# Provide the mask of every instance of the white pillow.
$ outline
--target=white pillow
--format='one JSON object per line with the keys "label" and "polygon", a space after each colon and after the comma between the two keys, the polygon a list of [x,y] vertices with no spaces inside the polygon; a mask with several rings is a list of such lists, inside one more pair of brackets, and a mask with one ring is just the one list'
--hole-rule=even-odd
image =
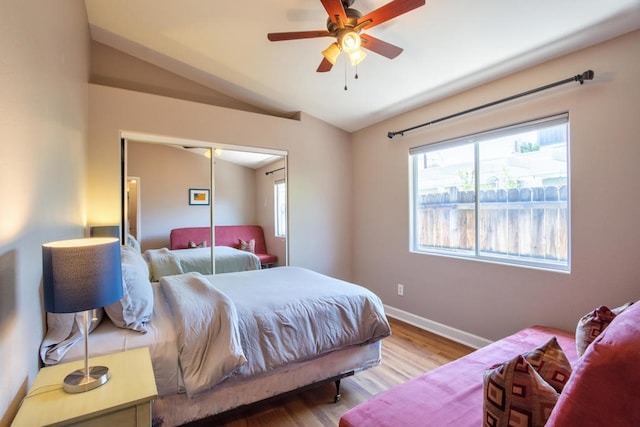
{"label": "white pillow", "polygon": [[146,262],[135,248],[129,246],[123,245],[121,249],[123,296],[120,300],[104,308],[106,313],[116,326],[137,331],[143,333],[147,333],[146,323],[150,321],[153,311],[153,291],[149,279],[149,270]]}
{"label": "white pillow", "polygon": [[[83,312],[75,313],[53,313],[47,312],[47,332],[40,348],[40,357],[45,365],[58,364],[72,346],[83,338],[83,331],[84,327]],[[90,334],[100,323],[104,315],[104,310],[100,308],[90,312],[89,327]]]}
{"label": "white pillow", "polygon": [[126,245],[131,247],[135,249],[137,252],[141,253],[141,248],[139,242],[135,239],[133,235],[129,234],[127,234]]}

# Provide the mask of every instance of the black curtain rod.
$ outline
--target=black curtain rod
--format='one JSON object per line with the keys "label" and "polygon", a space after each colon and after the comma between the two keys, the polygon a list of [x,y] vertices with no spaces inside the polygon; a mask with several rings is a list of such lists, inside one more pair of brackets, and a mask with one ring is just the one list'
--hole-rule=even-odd
{"label": "black curtain rod", "polygon": [[524,96],[548,89],[564,84],[575,81],[579,82],[582,86],[585,80],[592,80],[594,77],[594,71],[589,70],[569,78],[534,89],[511,96],[489,103],[466,110],[453,114],[428,122],[408,128],[398,131],[388,132],[387,136],[391,139],[396,135],[404,136],[404,133],[426,126],[460,116],[472,112],[499,104],[505,102]]}
{"label": "black curtain rod", "polygon": [[270,171],[265,172],[265,175],[269,175],[281,170],[284,170],[285,168],[286,167],[281,167],[281,168]]}

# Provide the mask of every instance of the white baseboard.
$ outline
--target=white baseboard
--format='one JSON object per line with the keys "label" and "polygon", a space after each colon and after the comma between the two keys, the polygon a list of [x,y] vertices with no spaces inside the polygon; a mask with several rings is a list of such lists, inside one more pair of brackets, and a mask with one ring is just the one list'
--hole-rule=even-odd
{"label": "white baseboard", "polygon": [[478,349],[493,342],[486,339],[466,332],[425,318],[413,314],[393,307],[385,305],[385,311],[387,315],[417,327],[439,335],[468,346]]}

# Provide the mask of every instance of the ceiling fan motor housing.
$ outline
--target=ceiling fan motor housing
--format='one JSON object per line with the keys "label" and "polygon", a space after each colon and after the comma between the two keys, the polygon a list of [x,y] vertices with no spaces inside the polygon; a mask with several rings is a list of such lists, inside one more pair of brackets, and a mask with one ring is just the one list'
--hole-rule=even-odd
{"label": "ceiling fan motor housing", "polygon": [[[355,9],[349,8],[345,8],[345,13],[347,17],[347,21],[343,23],[345,27],[349,28],[353,28],[358,24],[358,20],[363,16],[362,13]],[[331,16],[327,20],[327,28],[329,32],[335,34],[341,29],[338,23],[332,21]],[[353,1],[350,2],[353,3]]]}

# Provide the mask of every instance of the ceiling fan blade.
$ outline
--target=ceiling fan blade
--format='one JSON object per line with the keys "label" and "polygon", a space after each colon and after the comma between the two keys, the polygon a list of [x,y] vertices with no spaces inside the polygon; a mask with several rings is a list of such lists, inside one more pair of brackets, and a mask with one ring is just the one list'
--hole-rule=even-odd
{"label": "ceiling fan blade", "polygon": [[361,34],[361,46],[364,48],[388,58],[393,59],[402,53],[403,49],[394,45],[376,38],[367,34]]}
{"label": "ceiling fan blade", "polygon": [[334,65],[325,58],[323,58],[322,62],[321,62],[316,71],[319,72],[327,72],[331,70],[333,66]]}
{"label": "ceiling fan blade", "polygon": [[339,16],[342,22],[346,22],[347,18],[343,5],[341,0],[321,0],[321,4],[322,3],[330,18],[333,23],[339,23],[335,16]]}
{"label": "ceiling fan blade", "polygon": [[425,5],[425,0],[394,0],[365,15],[357,21],[364,22],[371,19],[371,24],[366,25],[366,28],[369,29],[375,26],[383,23],[412,10]]}
{"label": "ceiling fan blade", "polygon": [[288,32],[272,33],[268,33],[267,36],[270,41],[282,41],[300,39],[334,36],[333,34],[325,30],[319,30],[315,31],[310,31]]}

